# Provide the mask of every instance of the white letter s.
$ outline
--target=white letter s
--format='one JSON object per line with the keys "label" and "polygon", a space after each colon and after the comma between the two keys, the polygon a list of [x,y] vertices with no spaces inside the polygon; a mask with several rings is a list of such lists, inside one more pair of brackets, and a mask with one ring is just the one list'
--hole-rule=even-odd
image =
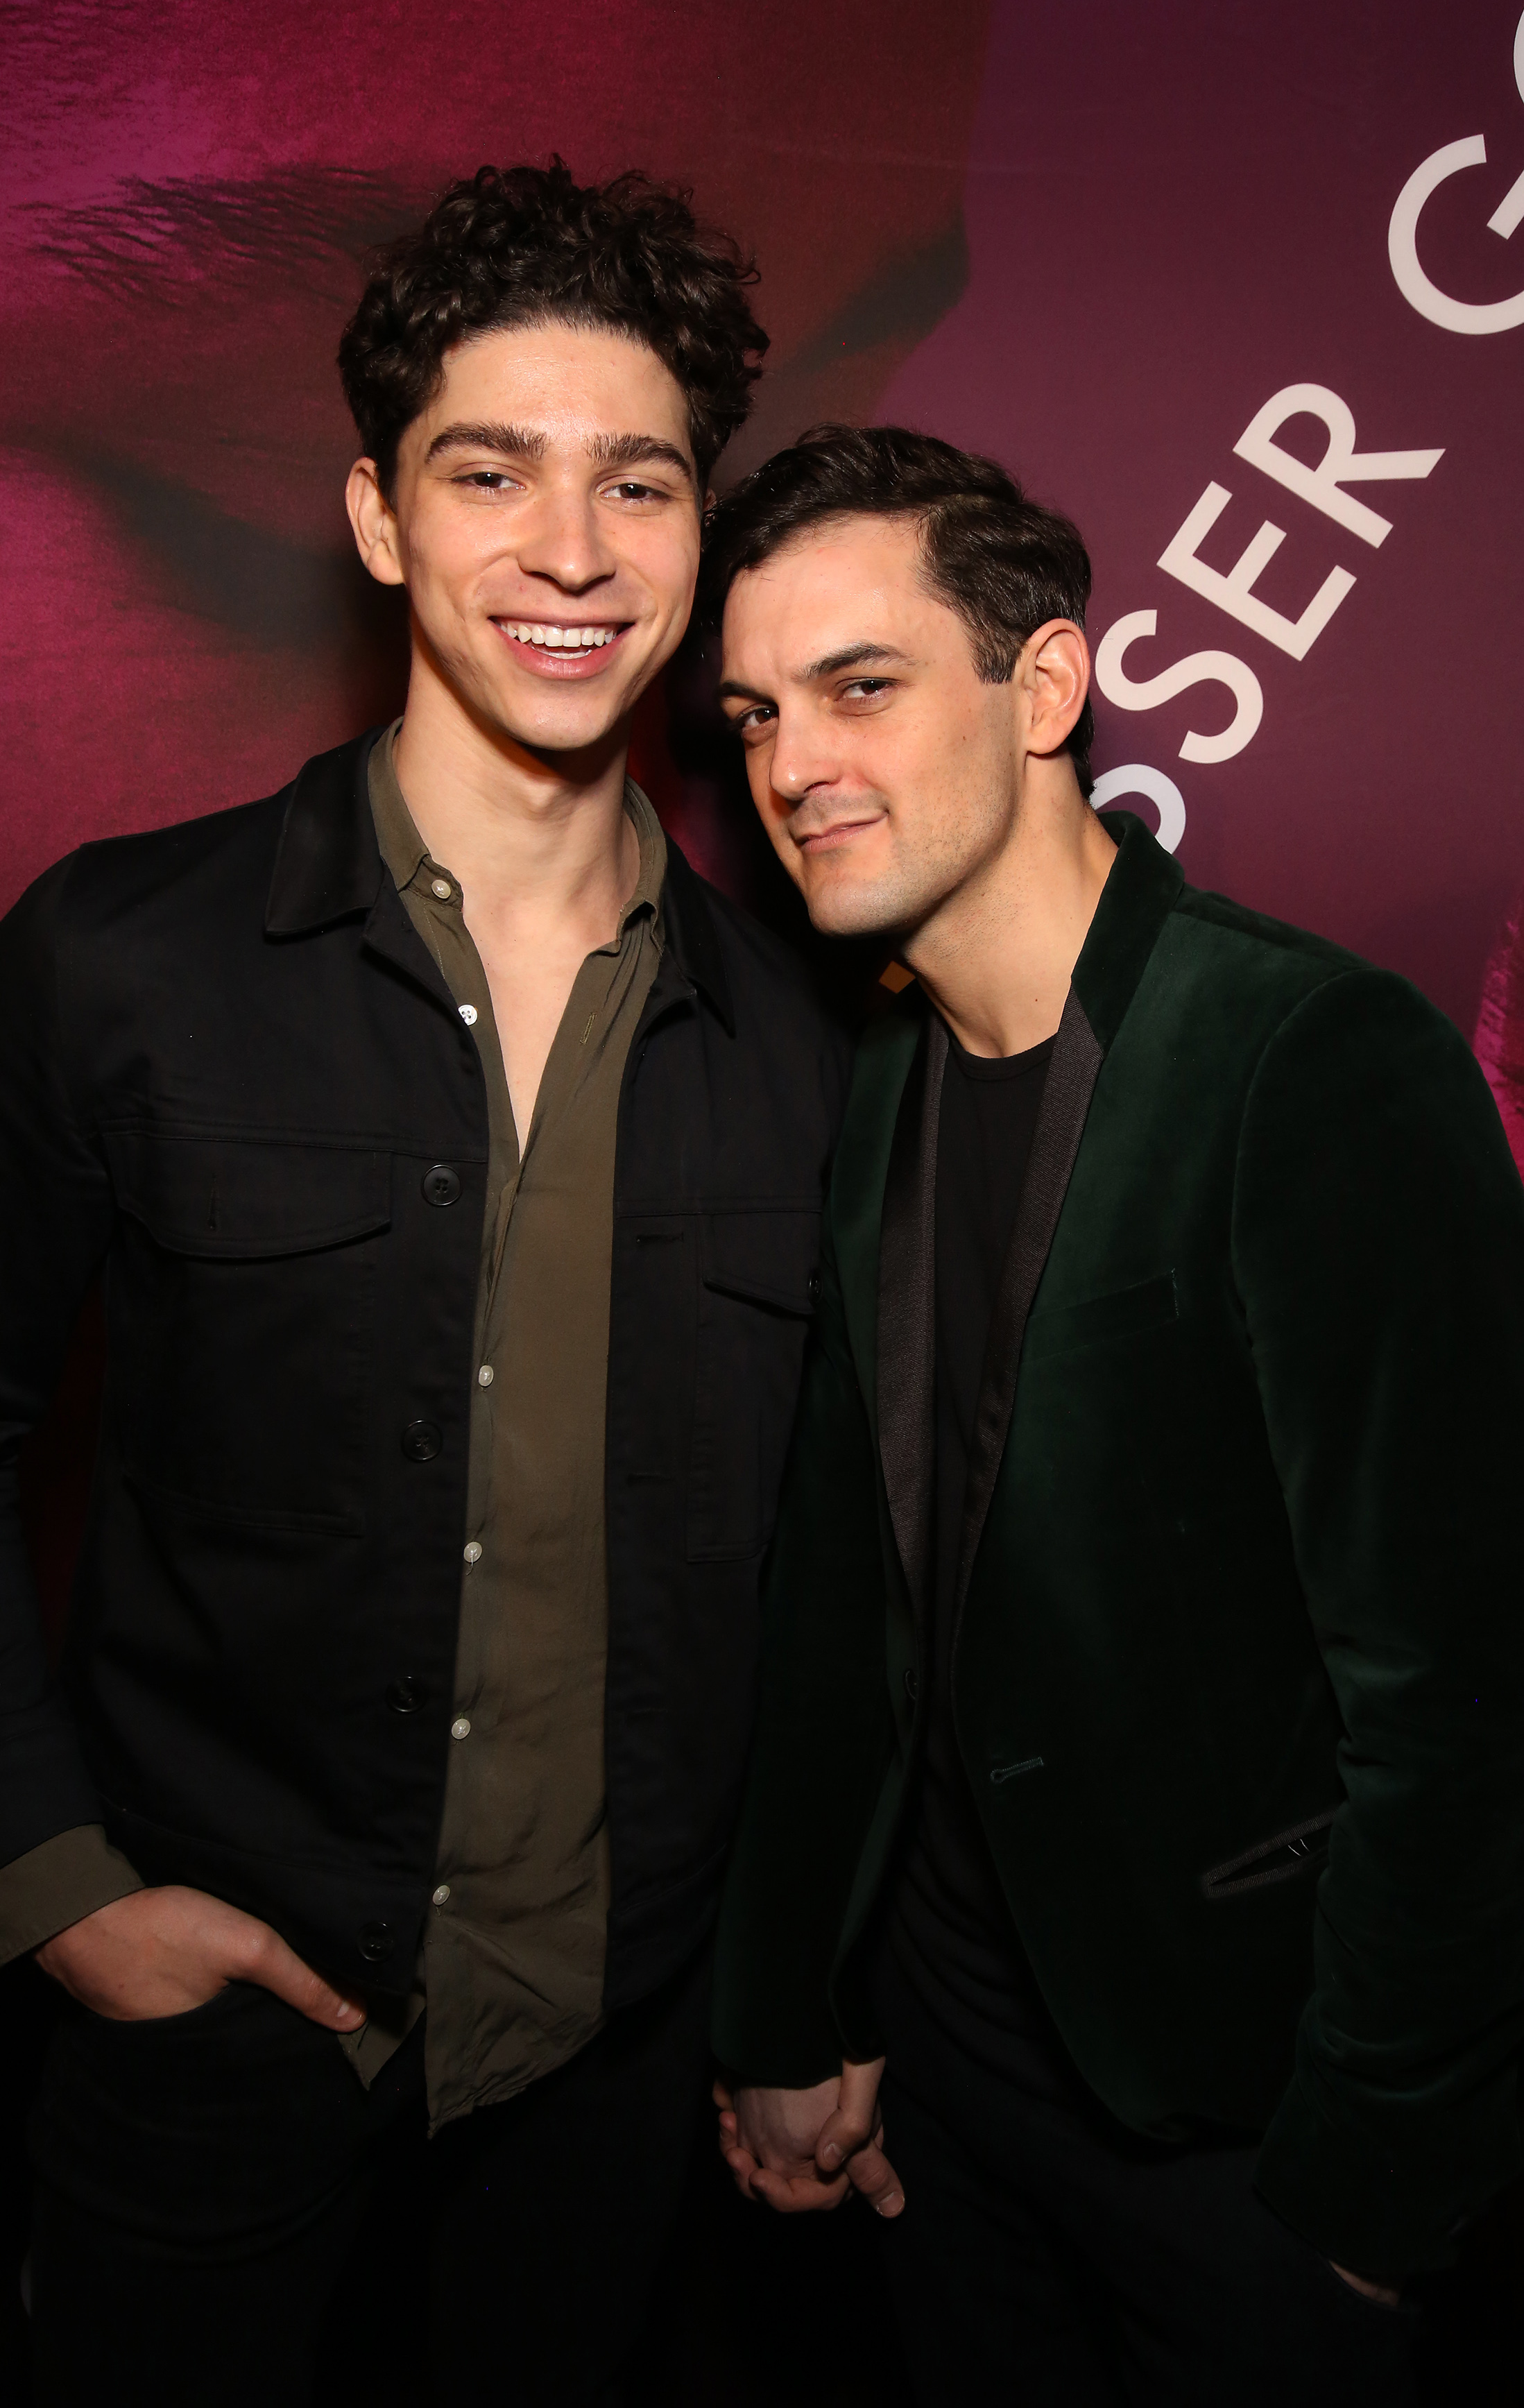
{"label": "white letter s", "polygon": [[1104,696],[1119,709],[1137,711],[1151,709],[1178,696],[1199,681],[1217,681],[1229,687],[1238,707],[1228,727],[1214,737],[1189,731],[1179,749],[1180,758],[1209,765],[1228,760],[1247,747],[1261,724],[1263,708],[1262,689],[1253,671],[1236,656],[1218,650],[1199,651],[1176,662],[1148,680],[1133,681],[1123,667],[1124,655],[1134,639],[1155,636],[1158,612],[1150,609],[1130,613],[1113,624],[1097,648],[1094,664],[1096,683]]}

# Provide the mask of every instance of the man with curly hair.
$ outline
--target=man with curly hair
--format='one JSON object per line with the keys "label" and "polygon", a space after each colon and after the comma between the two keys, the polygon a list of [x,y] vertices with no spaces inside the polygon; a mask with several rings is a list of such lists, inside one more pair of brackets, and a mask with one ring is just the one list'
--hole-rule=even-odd
{"label": "man with curly hair", "polygon": [[693,874],[625,771],[632,713],[685,630],[710,469],[745,414],[762,350],[744,260],[672,191],[634,176],[582,189],[560,162],[463,181],[381,260],[343,340],[339,366],[363,443],[347,494],[370,573],[408,595],[412,672],[403,718],[318,759],[267,801],[76,853],[37,882],[0,931],[7,1058],[0,1089],[0,1202],[7,1278],[0,1411],[12,1449],[43,1410],[81,1293],[105,1269],[110,1365],[94,1495],[62,1684],[50,1681],[15,1533],[4,1553],[0,1936],[69,1993],[36,2108],[33,2311],[41,2397],[262,2403],[313,2396],[328,2315],[377,2185],[429,2128],[416,2287],[429,2282],[435,2388],[573,2404],[609,2397],[672,2220],[706,2075],[707,1939],[751,1713],[757,1588],[814,1293],[821,1186],[846,1086],[842,1044],[787,953]]}

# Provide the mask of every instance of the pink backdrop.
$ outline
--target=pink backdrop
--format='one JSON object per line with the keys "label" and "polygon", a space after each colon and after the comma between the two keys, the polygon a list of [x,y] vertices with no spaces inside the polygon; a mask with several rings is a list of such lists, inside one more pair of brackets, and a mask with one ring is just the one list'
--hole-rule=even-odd
{"label": "pink backdrop", "polygon": [[[757,247],[774,363],[734,469],[821,414],[899,416],[996,453],[1080,520],[1095,556],[1100,747],[1110,796],[1156,811],[1192,878],[1328,933],[1418,981],[1479,1041],[1524,1153],[1524,958],[1508,913],[1524,882],[1517,707],[1524,501],[1524,46],[1515,0],[1223,9],[1215,0],[925,9],[903,0],[608,1],[593,14],[418,0],[205,6],[177,0],[58,0],[1,7],[0,192],[7,236],[0,443],[7,731],[1,900],[81,838],[209,810],[282,782],[303,757],[395,705],[401,627],[349,556],[338,494],[351,442],[331,361],[365,247],[478,160],[562,151],[587,176],[634,163],[692,181],[700,206]],[[715,874],[745,882],[748,838],[689,687],[642,729],[643,762],[675,826]]]}

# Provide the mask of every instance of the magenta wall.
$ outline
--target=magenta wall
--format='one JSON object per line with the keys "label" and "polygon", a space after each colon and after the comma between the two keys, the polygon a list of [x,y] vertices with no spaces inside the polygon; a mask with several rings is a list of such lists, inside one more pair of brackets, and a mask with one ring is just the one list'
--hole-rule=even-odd
{"label": "magenta wall", "polygon": [[[1463,8],[1275,4],[1235,10],[1207,0],[1037,10],[1003,0],[994,17],[965,195],[972,273],[963,297],[890,383],[881,408],[998,455],[1079,518],[1094,552],[1100,767],[1139,766],[1164,798],[1189,876],[1330,935],[1413,978],[1470,1030],[1524,869],[1520,648],[1524,631],[1524,245],[1487,221],[1524,221],[1524,26],[1515,0],[1473,0]],[[1234,449],[1267,403],[1303,384],[1335,397],[1321,406],[1358,453],[1406,453],[1382,474],[1297,493],[1294,462],[1321,463],[1331,429],[1313,414],[1288,414],[1273,452],[1248,461]],[[1520,970],[1499,958],[1484,1043],[1524,1155],[1520,1086]],[[1267,522],[1286,538],[1243,592],[1224,583]],[[1201,652],[1232,656],[1226,683],[1162,679],[1174,664]],[[1485,164],[1436,156],[1476,136]],[[1175,539],[1223,496],[1210,533]]]}
{"label": "magenta wall", "polygon": [[[400,630],[349,558],[338,492],[351,446],[330,363],[365,247],[479,159],[562,151],[590,176],[633,162],[691,180],[701,206],[757,246],[774,363],[740,466],[820,414],[897,415],[996,453],[1080,520],[1095,555],[1101,770],[1145,772],[1189,873],[1407,971],[1471,1031],[1495,958],[1482,1047],[1524,1154],[1524,964],[1504,939],[1524,871],[1517,659],[1524,611],[1524,57],[1514,2],[1225,7],[1210,0],[1099,0],[928,11],[908,2],[609,0],[593,14],[418,0],[206,7],[182,0],[58,0],[1,9],[0,199],[6,224],[0,458],[7,740],[0,901],[73,842],[242,799],[396,700]],[[1290,416],[1252,462],[1234,450],[1266,403],[1311,385],[1359,453],[1406,454],[1406,474],[1292,490],[1331,442],[1318,418]],[[650,728],[651,773],[686,840],[722,877],[736,855],[708,781],[675,770]],[[1437,180],[1392,260],[1392,214],[1427,162]],[[1214,487],[1231,496],[1196,544],[1178,537]],[[1203,652],[1228,677],[1188,685],[1163,673]]]}
{"label": "magenta wall", "polygon": [[580,12],[494,0],[15,0],[0,11],[0,200],[7,253],[0,294],[0,532],[5,566],[6,774],[0,784],[6,896],[80,838],[187,815],[281,784],[305,756],[394,705],[398,690],[397,626],[355,561],[341,500],[354,441],[332,363],[368,245],[416,217],[444,182],[481,163],[562,152],[589,178],[636,164],[692,181],[703,210],[741,231],[762,256],[776,367],[751,448],[772,447],[814,409],[871,412],[877,391],[955,293],[967,140],[979,93],[987,10],[965,7],[929,50],[914,4],[606,0]]}

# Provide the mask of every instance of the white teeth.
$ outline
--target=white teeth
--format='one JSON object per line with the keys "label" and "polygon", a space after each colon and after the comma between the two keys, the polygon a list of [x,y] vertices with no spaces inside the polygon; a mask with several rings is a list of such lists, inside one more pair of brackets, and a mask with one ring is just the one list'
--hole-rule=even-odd
{"label": "white teeth", "polygon": [[601,648],[612,642],[617,630],[613,628],[564,627],[538,623],[517,623],[511,624],[511,631],[519,641],[549,649],[583,651]]}

